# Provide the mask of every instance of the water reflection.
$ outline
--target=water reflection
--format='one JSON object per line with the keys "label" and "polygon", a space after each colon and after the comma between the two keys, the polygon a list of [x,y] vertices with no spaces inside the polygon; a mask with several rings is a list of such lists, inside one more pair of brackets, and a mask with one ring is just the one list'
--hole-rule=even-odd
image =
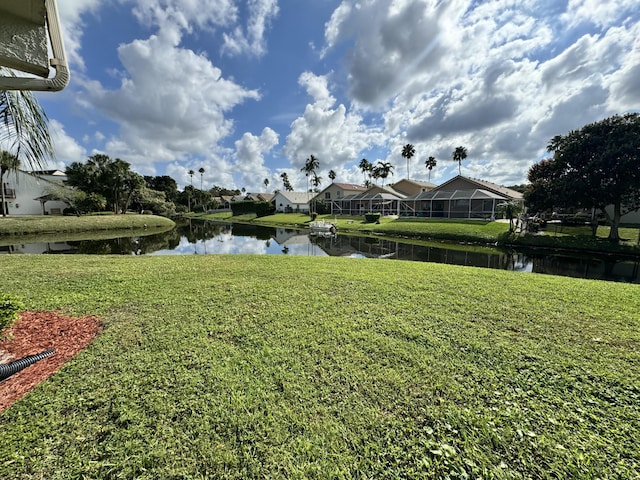
{"label": "water reflection", "polygon": [[196,221],[183,221],[174,229],[162,232],[141,231],[132,236],[104,239],[105,233],[83,241],[76,238],[63,239],[48,237],[39,242],[0,246],[0,253],[30,253],[65,254],[69,253],[133,255],[257,254],[322,256],[336,256],[360,258],[393,259],[472,266],[515,271],[640,283],[640,262],[605,257],[599,258],[502,251],[498,249],[472,249],[448,248],[444,246],[421,246],[388,239],[340,235],[336,236],[310,236],[308,232],[292,229]]}

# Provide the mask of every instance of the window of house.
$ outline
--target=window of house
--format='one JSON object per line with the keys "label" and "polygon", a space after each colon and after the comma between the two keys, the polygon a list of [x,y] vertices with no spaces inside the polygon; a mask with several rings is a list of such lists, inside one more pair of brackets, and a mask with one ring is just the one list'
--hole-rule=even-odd
{"label": "window of house", "polygon": [[331,193],[329,192],[325,192],[325,199],[331,199]]}

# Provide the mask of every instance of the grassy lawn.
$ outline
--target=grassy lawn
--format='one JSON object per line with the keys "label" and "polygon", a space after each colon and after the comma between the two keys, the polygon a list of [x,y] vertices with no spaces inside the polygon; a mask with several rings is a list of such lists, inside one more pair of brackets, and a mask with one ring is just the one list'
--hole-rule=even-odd
{"label": "grassy lawn", "polygon": [[0,217],[0,236],[9,235],[22,235],[56,233],[68,233],[115,230],[154,228],[172,228],[176,224],[168,218],[152,215],[125,214],[127,215],[90,215],[77,217],[73,216],[18,216]]}
{"label": "grassy lawn", "polygon": [[425,263],[335,258],[256,256],[98,257],[100,256],[3,256],[3,291],[21,296],[30,309],[57,309],[77,315],[99,314],[106,328],[90,347],[0,417],[0,478],[163,478],[639,478],[640,465],[640,286]]}

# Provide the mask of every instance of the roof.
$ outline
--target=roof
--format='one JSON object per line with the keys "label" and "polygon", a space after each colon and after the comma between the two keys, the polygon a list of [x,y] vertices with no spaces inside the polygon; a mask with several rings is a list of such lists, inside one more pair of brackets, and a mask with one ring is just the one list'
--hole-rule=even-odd
{"label": "roof", "polygon": [[456,190],[452,191],[442,190],[432,190],[423,192],[422,193],[406,199],[415,201],[424,200],[466,200],[470,199],[474,200],[487,199],[489,200],[494,199],[503,201],[509,199],[506,196],[493,192],[481,189],[474,189],[472,190]]}
{"label": "roof", "polygon": [[397,182],[395,182],[392,186],[394,187],[399,184],[403,182],[409,182],[421,187],[429,187],[433,188],[437,186],[436,185],[432,183],[424,181],[415,180],[409,179],[402,179]]}
{"label": "roof", "polygon": [[496,193],[510,199],[516,199],[520,200],[524,198],[523,194],[514,190],[508,188],[485,180],[477,179],[459,175],[436,187],[436,190],[441,191],[446,190],[446,186],[450,183],[454,182],[455,180],[462,179],[472,184],[481,189]]}
{"label": "roof", "polygon": [[266,202],[270,202],[273,198],[275,195],[271,193],[259,193],[258,196],[260,198],[264,201]]}
{"label": "roof", "polygon": [[385,193],[393,195],[400,198],[404,198],[407,196],[406,194],[394,189],[387,185],[385,186],[375,185],[370,187],[365,191],[368,193]]}
{"label": "roof", "polygon": [[311,193],[305,192],[280,191],[277,195],[281,195],[291,203],[296,204],[307,204],[311,197]]}
{"label": "roof", "polygon": [[346,183],[342,183],[334,182],[333,185],[335,185],[344,190],[360,191],[364,191],[368,188],[361,185]]}
{"label": "roof", "polygon": [[59,176],[66,176],[66,173],[58,169],[55,169],[51,170],[39,170],[27,172],[29,173],[37,175]]}
{"label": "roof", "polygon": [[349,195],[339,199],[342,202],[364,201],[377,200],[398,200],[406,198],[404,195],[401,196],[394,192],[382,191],[368,191],[360,193]]}

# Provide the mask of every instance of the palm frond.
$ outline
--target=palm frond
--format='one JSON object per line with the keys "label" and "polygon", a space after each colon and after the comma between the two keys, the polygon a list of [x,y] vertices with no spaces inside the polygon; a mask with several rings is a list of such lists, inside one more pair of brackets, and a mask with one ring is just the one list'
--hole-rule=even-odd
{"label": "palm frond", "polygon": [[[0,145],[14,153],[25,164],[32,169],[43,168],[53,155],[53,143],[48,130],[48,118],[32,92],[26,91],[0,90]],[[1,69],[4,76],[13,74],[6,69]]]}

